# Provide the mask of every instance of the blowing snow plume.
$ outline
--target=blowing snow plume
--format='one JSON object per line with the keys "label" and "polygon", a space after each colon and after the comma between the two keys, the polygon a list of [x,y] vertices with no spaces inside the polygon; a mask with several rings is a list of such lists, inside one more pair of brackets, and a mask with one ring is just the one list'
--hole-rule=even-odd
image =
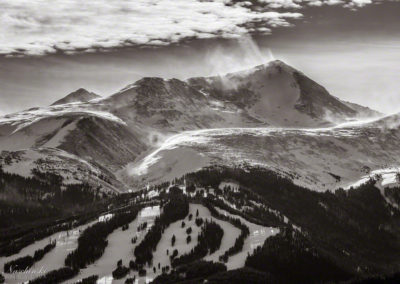
{"label": "blowing snow plume", "polygon": [[244,35],[236,41],[234,46],[228,46],[228,47],[220,45],[208,53],[205,59],[207,63],[211,66],[210,71],[210,75],[215,75],[220,77],[224,89],[237,89],[237,84],[229,79],[226,75],[227,74],[245,70],[250,70],[256,66],[265,64],[275,59],[270,48],[264,49],[260,49],[258,45],[250,35]]}
{"label": "blowing snow plume", "polygon": [[230,73],[251,68],[258,65],[264,64],[275,59],[270,49],[260,49],[257,43],[252,38],[250,35],[245,35],[237,40],[237,46],[224,47],[220,45],[208,53],[205,59],[211,67],[211,74],[216,75]]}

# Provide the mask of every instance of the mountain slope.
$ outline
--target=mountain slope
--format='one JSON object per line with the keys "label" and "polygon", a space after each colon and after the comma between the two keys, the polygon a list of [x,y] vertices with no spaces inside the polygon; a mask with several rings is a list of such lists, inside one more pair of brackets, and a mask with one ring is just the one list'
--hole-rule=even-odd
{"label": "mountain slope", "polygon": [[[15,151],[11,152],[3,151],[0,156],[0,166],[5,173],[17,175],[26,178],[30,178],[35,177],[45,179],[54,176],[60,177],[62,184],[67,185],[81,184],[85,183],[97,189],[98,187],[104,194],[113,194],[126,191],[126,189],[122,183],[116,180],[115,176],[100,165],[94,162],[89,162],[75,155],[59,149],[47,148],[34,149]],[[10,193],[4,192],[3,198]]]}
{"label": "mountain slope", "polygon": [[[146,147],[143,141],[139,140],[140,135],[133,130],[129,129],[123,121],[105,110],[101,110],[102,105],[78,103],[72,105],[68,104],[32,109],[4,117],[0,122],[0,128],[2,132],[0,136],[0,152],[4,159],[0,159],[0,167],[6,169],[11,167],[16,170],[11,173],[26,177],[32,176],[32,170],[39,168],[43,174],[59,174],[65,183],[70,183],[71,178],[76,183],[90,183],[95,188],[100,187],[105,192],[112,192],[127,191],[126,186],[117,181],[112,171],[124,165],[127,161],[134,160]],[[97,176],[104,177],[104,180],[95,177]],[[15,159],[9,157],[24,157]]]}
{"label": "mountain slope", "polygon": [[[315,151],[315,144],[325,144],[320,151],[337,151],[328,147],[327,137],[342,132],[328,130],[313,134],[301,129],[292,132],[291,128],[307,128],[332,126],[339,121],[346,121],[378,113],[354,104],[344,102],[330,95],[327,90],[295,69],[280,61],[275,61],[247,70],[215,77],[192,78],[187,81],[147,77],[127,86],[114,94],[104,99],[83,89],[79,89],[48,107],[35,108],[0,117],[0,149],[12,152],[41,149],[58,149],[79,157],[90,163],[96,163],[112,174],[116,174],[132,185],[140,185],[149,181],[154,182],[164,179],[171,179],[189,170],[193,171],[211,163],[254,162],[287,174],[307,177],[304,185],[318,186],[327,180],[326,176],[331,177],[327,168],[321,177],[320,171],[324,162]],[[343,163],[336,163],[331,170],[334,175],[347,175],[342,172]],[[364,163],[357,160],[349,162],[353,172]],[[289,147],[297,148],[301,153],[295,153]],[[303,155],[296,160],[290,155]],[[336,153],[345,159],[345,153]]]}
{"label": "mountain slope", "polygon": [[110,106],[112,113],[128,122],[136,124],[139,123],[163,132],[218,127],[227,127],[237,125],[244,126],[250,126],[260,122],[242,112],[240,108],[234,106],[226,105],[223,102],[207,98],[204,94],[188,85],[187,83],[177,79],[165,80],[161,78],[144,78],[130,85],[120,91],[105,99],[104,103]]}
{"label": "mountain slope", "polygon": [[97,117],[117,123],[124,123],[122,120],[109,112],[104,105],[97,103],[76,103],[36,108],[34,108],[0,117],[0,149],[5,150],[19,150],[37,146],[36,143],[37,140],[43,140],[43,135],[51,135],[64,127],[66,122],[75,118],[92,116]]}
{"label": "mountain slope", "polygon": [[66,135],[64,140],[60,144],[58,148],[83,158],[89,161],[95,161],[112,171],[124,165],[128,162],[135,159],[140,153],[148,148],[140,138],[140,132],[130,129],[125,125],[117,123],[97,117],[86,117],[76,120],[76,127]]}
{"label": "mountain slope", "polygon": [[163,131],[176,131],[209,128],[232,127],[276,126],[295,127],[315,127],[325,125],[331,125],[339,121],[345,121],[352,118],[379,114],[372,111],[368,112],[361,107],[344,102],[330,95],[326,89],[300,72],[280,61],[274,61],[267,64],[258,66],[252,69],[221,76],[191,78],[186,81],[175,79],[166,80],[161,78],[144,78],[128,86],[102,101],[110,107],[112,113],[127,122],[138,123]]}
{"label": "mountain slope", "polygon": [[[190,131],[173,136],[157,149],[144,158],[129,165],[122,174],[130,183],[162,182],[164,177],[173,178],[174,174],[178,176],[208,165],[222,165],[239,166],[245,164],[256,165],[270,169],[291,179],[296,183],[311,189],[321,191],[343,187],[348,187],[370,172],[391,167],[399,168],[400,150],[400,128],[384,128],[385,123],[392,123],[399,116],[391,116],[373,122],[346,124],[341,126],[315,129],[263,128],[233,128]],[[191,161],[182,159],[190,153]]]}

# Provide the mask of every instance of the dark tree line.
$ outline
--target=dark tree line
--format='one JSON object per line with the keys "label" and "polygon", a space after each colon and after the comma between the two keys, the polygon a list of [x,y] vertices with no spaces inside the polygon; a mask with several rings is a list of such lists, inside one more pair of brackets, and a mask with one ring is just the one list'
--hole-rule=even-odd
{"label": "dark tree line", "polygon": [[59,269],[51,271],[42,276],[39,277],[33,280],[29,281],[29,284],[43,284],[56,283],[60,283],[64,281],[72,278],[77,275],[78,275],[79,271],[79,269],[73,269],[69,267],[64,267]]}
{"label": "dark tree line", "polygon": [[391,200],[393,202],[399,206],[400,206],[400,188],[398,187],[387,187],[389,188],[385,188],[384,192],[385,196]]}
{"label": "dark tree line", "polygon": [[94,276],[90,276],[83,279],[75,283],[76,284],[96,284],[98,279],[98,276],[96,275],[92,275]]}
{"label": "dark tree line", "polygon": [[23,224],[37,221],[37,220],[49,218],[59,216],[61,215],[61,210],[55,207],[48,204],[26,203],[21,202],[21,203],[10,200],[0,200],[0,227],[3,229],[11,228],[17,224]]}
{"label": "dark tree line", "polygon": [[41,260],[44,256],[46,254],[56,247],[56,242],[54,241],[43,248],[35,251],[33,256],[28,255],[11,261],[4,264],[4,272],[9,273],[11,273],[15,271],[22,271],[28,269],[33,266],[33,264]]}
{"label": "dark tree line", "polygon": [[388,275],[380,275],[368,277],[358,277],[355,279],[346,282],[346,284],[396,284],[400,283],[400,272]]}
{"label": "dark tree line", "polygon": [[189,212],[189,204],[187,200],[183,195],[179,194],[172,194],[170,200],[163,207],[162,214],[155,219],[154,225],[150,228],[148,232],[140,244],[135,248],[134,252],[136,259],[136,264],[138,265],[151,264],[153,256],[153,252],[156,248],[160,240],[165,229],[172,223],[185,218]]}
{"label": "dark tree line", "polygon": [[[197,279],[203,279],[207,277],[216,273],[223,272],[227,270],[226,266],[224,264],[205,261],[201,260],[197,261],[187,264],[188,265],[183,265],[171,271],[169,274],[165,273],[155,278],[152,283],[157,284],[168,284],[185,282],[190,283],[195,283],[194,281]],[[203,281],[198,283],[204,283]]]}
{"label": "dark tree line", "polygon": [[[249,268],[244,267],[244,268],[222,272],[214,274],[207,278],[207,284],[240,284],[247,283],[256,284],[279,283],[276,278],[271,275],[267,273],[256,270]],[[199,284],[204,282],[199,282],[191,284]]]}
{"label": "dark tree line", "polygon": [[213,253],[219,249],[224,232],[222,228],[216,223],[211,221],[206,221],[203,226],[201,231],[198,236],[198,242],[196,246],[188,253],[176,258],[172,259],[172,266],[176,267],[183,264],[187,264],[197,260],[201,259],[207,255]]}
{"label": "dark tree line", "polygon": [[7,273],[11,273],[14,271],[20,271],[25,270],[33,266],[34,263],[33,258],[32,256],[28,255],[27,256],[21,257],[15,260],[8,262],[4,264],[4,272]]}
{"label": "dark tree line", "polygon": [[[35,177],[25,177],[18,175],[4,172],[0,166],[0,191],[3,195],[4,199],[0,201],[0,227],[3,228],[11,227],[17,223],[25,223],[40,218],[45,218],[60,214],[60,210],[42,202],[41,197],[46,193],[50,193],[61,186],[59,182],[54,180],[49,174],[49,181],[44,181]],[[30,201],[34,201],[33,205]]]}
{"label": "dark tree line", "polygon": [[78,239],[78,247],[74,251],[69,254],[65,260],[65,265],[75,269],[85,268],[89,264],[93,263],[103,255],[104,251],[108,244],[107,237],[111,233],[116,229],[131,222],[137,217],[138,209],[134,208],[127,212],[117,213],[109,220],[104,222],[99,222],[87,228]]}
{"label": "dark tree line", "polygon": [[288,229],[283,229],[279,234],[268,238],[262,247],[258,247],[252,254],[247,257],[245,265],[263,272],[267,272],[278,278],[281,282],[288,283],[318,283],[332,281],[342,281],[350,279],[353,275],[340,267],[327,257],[322,255],[315,247],[300,234],[295,231]]}
{"label": "dark tree line", "polygon": [[[98,188],[94,188],[90,185],[86,183],[78,184],[63,184],[63,177],[55,173],[47,172],[42,172],[36,169],[32,169],[32,177],[25,177],[15,174],[4,172],[0,166],[0,192],[3,192],[7,197],[12,192],[20,197],[24,202],[33,201],[43,204],[49,203],[49,201],[54,205],[72,206],[81,205],[85,205],[94,201],[99,198],[99,193]],[[49,194],[46,199],[43,198],[45,194]]]}

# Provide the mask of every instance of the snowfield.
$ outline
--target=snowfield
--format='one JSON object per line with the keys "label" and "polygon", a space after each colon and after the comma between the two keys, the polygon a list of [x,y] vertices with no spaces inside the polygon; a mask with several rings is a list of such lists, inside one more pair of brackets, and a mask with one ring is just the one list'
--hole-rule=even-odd
{"label": "snowfield", "polygon": [[[377,127],[376,123],[383,120],[350,121],[339,126],[321,128],[279,128],[275,127],[259,128],[227,128],[187,131],[168,138],[163,144],[148,155],[126,166],[126,182],[134,185],[167,181],[202,167],[217,164],[236,166],[245,164],[267,168],[291,179],[297,184],[318,191],[332,190],[340,187],[347,188],[358,181],[370,171],[372,172],[384,168],[398,167],[400,158],[400,131],[396,129],[389,129]],[[383,186],[390,183],[383,182]]]}

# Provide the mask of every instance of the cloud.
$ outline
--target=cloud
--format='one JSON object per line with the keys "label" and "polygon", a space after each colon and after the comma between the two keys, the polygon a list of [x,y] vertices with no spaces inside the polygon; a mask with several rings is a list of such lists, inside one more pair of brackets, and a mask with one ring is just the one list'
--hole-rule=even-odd
{"label": "cloud", "polygon": [[220,0],[95,0],[88,1],[74,0],[55,0],[51,1],[39,0],[3,0],[0,4],[0,54],[11,55],[40,55],[62,51],[68,53],[73,53],[83,51],[89,52],[99,50],[131,45],[161,46],[179,42],[185,39],[196,38],[237,38],[249,33],[270,33],[272,27],[282,27],[291,26],[293,21],[302,17],[301,9],[307,6],[340,5],[353,9],[381,1],[377,0],[261,0],[254,1]]}
{"label": "cloud", "polygon": [[353,0],[351,1],[344,6],[347,7],[351,8],[355,8],[359,7],[357,8],[363,7],[367,5],[371,4],[374,2],[371,0]]}
{"label": "cloud", "polygon": [[[370,4],[378,4],[384,2],[384,0],[301,0],[297,1],[295,0],[291,0],[297,3],[301,3],[306,4],[309,6],[315,6],[332,5],[330,6],[336,5],[340,5],[346,8],[354,9],[363,7]],[[398,1],[400,0],[386,0],[394,2]],[[269,1],[267,0],[260,0],[263,1]]]}

